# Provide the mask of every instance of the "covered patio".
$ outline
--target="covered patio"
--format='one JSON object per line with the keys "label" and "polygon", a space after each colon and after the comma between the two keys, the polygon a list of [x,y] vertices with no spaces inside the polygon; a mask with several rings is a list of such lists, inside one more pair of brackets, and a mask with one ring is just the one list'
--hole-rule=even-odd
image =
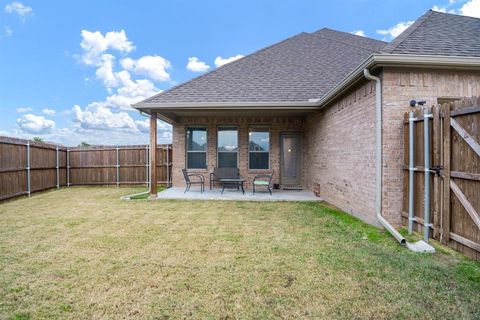
{"label": "covered patio", "polygon": [[185,189],[180,187],[172,187],[162,191],[157,194],[157,199],[196,200],[219,200],[242,201],[320,201],[324,200],[316,196],[313,192],[304,190],[273,190],[271,195],[267,192],[256,192],[254,195],[250,189],[245,190],[245,194],[238,190],[234,189],[225,189],[222,195],[220,188],[211,190],[206,188],[202,194],[199,188],[192,187],[188,192],[184,192]]}
{"label": "covered patio", "polygon": [[[205,185],[209,185],[210,175],[217,168],[239,168],[239,178],[245,179],[245,188],[251,188],[255,177],[260,174],[273,174],[272,183],[278,185],[282,189],[312,189],[307,186],[303,163],[308,149],[304,134],[305,118],[316,109],[304,106],[295,106],[288,110],[269,107],[258,107],[253,110],[237,110],[243,107],[234,107],[227,113],[205,107],[201,110],[185,111],[179,105],[173,110],[162,107],[145,106],[142,111],[150,115],[150,145],[152,149],[157,143],[157,119],[167,121],[173,125],[171,187],[179,188],[176,193],[173,189],[159,194],[155,184],[150,185],[150,197],[167,197],[175,199],[184,199],[191,196],[182,193],[186,182],[181,170],[186,169],[189,174],[203,175]],[[290,191],[280,192],[278,189],[270,200],[318,200],[311,192],[301,193]],[[150,181],[157,181],[158,158],[150,156]],[[250,198],[246,193],[245,196],[233,195],[234,200],[240,199],[256,200],[257,196]],[[212,191],[199,198],[213,197],[217,198],[219,192]],[[225,194],[219,200],[230,197]]]}

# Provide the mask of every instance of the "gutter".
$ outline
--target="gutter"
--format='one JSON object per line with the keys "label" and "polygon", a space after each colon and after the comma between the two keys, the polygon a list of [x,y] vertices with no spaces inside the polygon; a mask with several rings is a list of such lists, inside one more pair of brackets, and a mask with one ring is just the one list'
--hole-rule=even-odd
{"label": "gutter", "polygon": [[376,82],[375,111],[375,147],[376,151],[375,160],[375,210],[377,219],[384,228],[402,245],[415,252],[421,252],[432,253],[436,250],[428,244],[422,240],[415,243],[408,243],[404,237],[382,216],[382,157],[383,153],[382,144],[382,88],[381,79],[371,74],[368,68],[364,68],[363,73],[365,78]]}
{"label": "gutter", "polygon": [[402,245],[406,245],[406,240],[382,215],[382,87],[380,78],[373,76],[367,67],[363,71],[365,78],[376,82],[376,87],[375,119],[376,117],[375,126],[375,147],[376,151],[375,164],[375,206],[376,216],[378,220],[397,240]]}
{"label": "gutter", "polygon": [[371,70],[378,67],[412,67],[431,68],[436,69],[440,68],[444,69],[469,70],[480,70],[480,57],[439,56],[416,55],[382,54],[373,54],[357,67],[336,86],[325,94],[318,102],[318,105],[323,108],[346,91],[363,78],[366,67]]}

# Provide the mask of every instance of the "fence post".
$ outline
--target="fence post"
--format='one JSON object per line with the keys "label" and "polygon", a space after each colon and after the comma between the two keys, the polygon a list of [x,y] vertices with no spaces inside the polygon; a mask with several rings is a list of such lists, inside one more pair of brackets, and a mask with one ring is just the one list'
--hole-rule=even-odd
{"label": "fence post", "polygon": [[443,127],[444,131],[443,133],[444,135],[443,162],[444,166],[443,173],[443,190],[444,194],[443,199],[442,222],[442,226],[441,243],[448,244],[450,236],[450,171],[451,149],[451,135],[450,112],[451,104],[444,104],[444,123]]}
{"label": "fence post", "polygon": [[118,189],[119,185],[119,166],[120,168],[119,163],[119,149],[117,145],[116,148],[116,184]]}
{"label": "fence post", "polygon": [[440,148],[441,141],[441,137],[440,110],[440,106],[439,105],[432,107],[433,119],[433,166],[436,167],[436,172],[434,176],[433,189],[433,226],[434,224],[433,235],[434,239],[439,239],[439,233],[441,228],[440,219],[441,204],[440,185],[440,178],[441,162],[440,158],[441,146]]}
{"label": "fence post", "polygon": [[169,146],[167,143],[166,148],[166,160],[167,164],[166,169],[167,170],[166,174],[167,180],[167,188],[171,187],[170,186],[170,169],[169,152]]}
{"label": "fence post", "polygon": [[59,189],[59,182],[60,184],[59,179],[59,149],[57,145],[56,147],[56,188]]}
{"label": "fence post", "polygon": [[68,188],[71,184],[70,183],[70,158],[69,153],[70,155],[70,151],[71,150],[67,149],[66,154],[67,171],[67,186]]}
{"label": "fence post", "polygon": [[30,156],[30,144],[31,143],[27,142],[26,147],[26,161],[27,179],[27,192],[29,198],[31,195],[31,181]]}
{"label": "fence post", "polygon": [[408,233],[411,234],[413,230],[414,218],[414,172],[415,168],[414,161],[414,120],[414,113],[410,111],[409,116],[409,184],[408,207]]}
{"label": "fence post", "polygon": [[430,136],[429,125],[430,117],[432,117],[427,107],[424,110],[424,171],[425,175],[424,180],[425,185],[424,186],[425,195],[424,206],[424,240],[426,243],[429,239],[430,228],[432,225],[430,222]]}
{"label": "fence post", "polygon": [[150,161],[149,157],[150,151],[149,153],[149,148],[148,144],[145,148],[146,156],[146,165],[145,163],[146,171],[146,184],[148,189],[150,189],[149,174],[149,165]]}

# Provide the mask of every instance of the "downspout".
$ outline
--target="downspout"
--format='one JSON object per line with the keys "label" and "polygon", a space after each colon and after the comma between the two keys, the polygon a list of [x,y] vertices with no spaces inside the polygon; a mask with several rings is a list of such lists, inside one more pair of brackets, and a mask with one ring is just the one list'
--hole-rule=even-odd
{"label": "downspout", "polygon": [[375,124],[376,157],[375,164],[375,204],[376,216],[381,225],[393,235],[401,245],[406,245],[406,240],[382,215],[382,87],[380,78],[371,75],[368,68],[364,68],[364,74],[365,78],[376,82],[376,98],[375,115],[376,119]]}

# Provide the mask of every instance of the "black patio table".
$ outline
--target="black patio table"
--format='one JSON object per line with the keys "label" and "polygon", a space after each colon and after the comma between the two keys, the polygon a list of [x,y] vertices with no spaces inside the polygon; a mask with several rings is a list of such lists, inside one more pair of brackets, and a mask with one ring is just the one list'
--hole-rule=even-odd
{"label": "black patio table", "polygon": [[239,178],[224,178],[220,179],[220,181],[222,184],[222,189],[221,194],[223,194],[225,187],[236,187],[237,189],[238,190],[240,186],[243,194],[245,193],[244,188],[244,183],[246,180],[247,179]]}

